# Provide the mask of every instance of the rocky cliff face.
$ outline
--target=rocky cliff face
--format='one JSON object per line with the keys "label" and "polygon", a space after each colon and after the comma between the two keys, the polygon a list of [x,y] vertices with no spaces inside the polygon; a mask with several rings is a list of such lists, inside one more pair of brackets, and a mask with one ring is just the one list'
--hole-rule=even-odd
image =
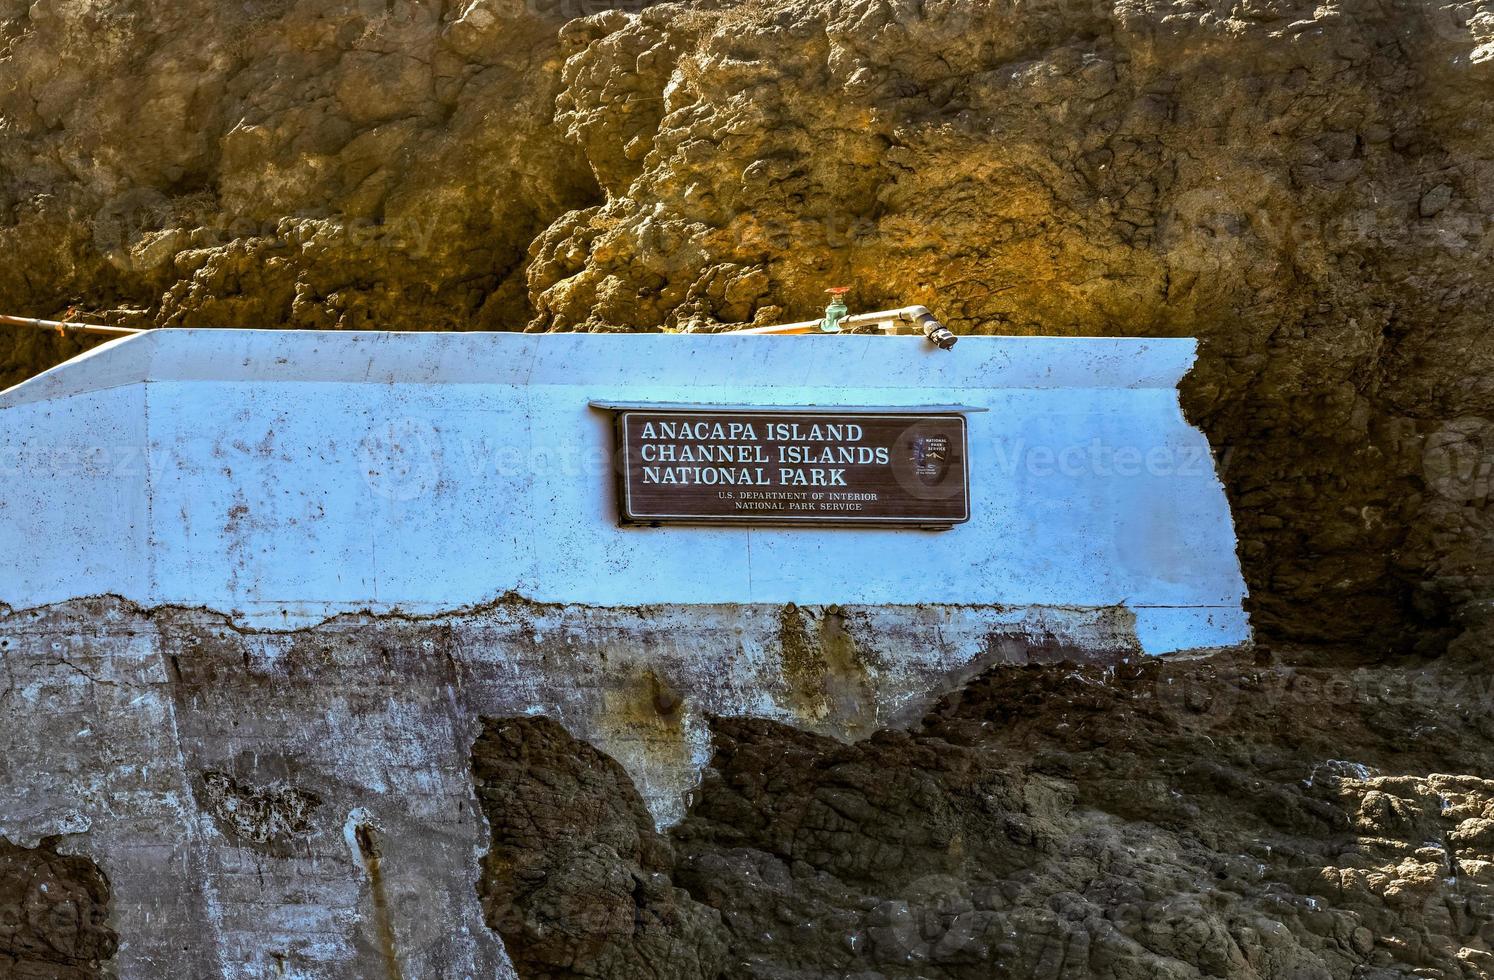
{"label": "rocky cliff face", "polygon": [[[858,309],[923,302],[960,332],[1199,335],[1205,344],[1184,403],[1215,443],[1235,505],[1258,629],[1306,638],[1362,633],[1384,640],[1406,625],[1435,640],[1486,610],[1494,575],[1494,342],[1488,329],[1494,15],[1484,4],[1417,0],[1168,0],[1045,0],[1019,5],[971,0],[784,0],[602,8],[569,0],[359,0],[265,0],[229,5],[136,0],[2,0],[0,17],[0,310],[36,316],[77,310],[124,324],[427,329],[702,329],[813,316],[828,285],[854,282]],[[7,330],[0,342],[0,380],[11,383],[78,349],[74,342]]]}
{"label": "rocky cliff face", "polygon": [[1494,781],[1436,773],[1487,771],[1493,736],[1485,687],[1445,663],[1431,670],[1301,668],[1259,650],[1254,657],[1140,666],[996,668],[935,708],[913,732],[884,732],[851,746],[765,720],[716,719],[716,752],[690,813],[667,837],[651,833],[637,793],[614,762],[542,719],[491,720],[473,748],[473,773],[494,840],[480,885],[489,923],[500,932],[521,976],[773,980],[843,977],[921,980],[1025,978],[1484,978],[1494,975]]}
{"label": "rocky cliff face", "polygon": [[[1494,818],[1487,645],[1474,639],[1494,593],[1494,265],[1494,8],[1452,0],[804,0],[594,5],[575,0],[246,0],[0,0],[0,312],[134,324],[362,329],[701,330],[814,316],[827,286],[853,282],[856,309],[923,302],[960,333],[1196,335],[1204,342],[1183,406],[1211,437],[1233,505],[1260,632],[1312,641],[1358,636],[1360,652],[1465,633],[1438,666],[1343,666],[1318,645],[1291,662],[1232,652],[1200,665],[996,671],[944,703],[913,733],[886,732],[852,746],[762,720],[717,721],[714,765],[683,824],[660,836],[617,764],[543,720],[491,721],[473,751],[473,783],[493,838],[479,888],[488,920],[524,976],[989,977],[995,962],[1011,976],[1476,977],[1494,974]],[[114,952],[105,879],[89,861],[0,843],[0,971],[88,977]],[[214,769],[193,786],[220,825],[268,846],[311,804]],[[0,330],[0,383],[15,382],[82,348],[46,334]],[[214,719],[264,710],[252,699],[203,710],[203,746],[231,755]],[[79,702],[126,691],[82,673],[68,680]],[[387,676],[359,665],[371,703],[394,705]],[[359,832],[348,854],[377,869],[382,842]],[[416,917],[436,954],[457,940],[427,915]],[[124,724],[138,712],[122,703],[100,715]],[[80,831],[71,852],[100,846]]]}

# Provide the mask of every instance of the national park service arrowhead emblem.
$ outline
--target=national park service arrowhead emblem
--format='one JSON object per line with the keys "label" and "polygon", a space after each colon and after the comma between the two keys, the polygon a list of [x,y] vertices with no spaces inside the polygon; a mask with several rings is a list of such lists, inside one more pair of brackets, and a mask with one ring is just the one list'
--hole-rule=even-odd
{"label": "national park service arrowhead emblem", "polygon": [[937,486],[943,481],[949,471],[951,460],[951,444],[949,436],[945,434],[919,434],[912,439],[912,461],[915,474],[925,486]]}

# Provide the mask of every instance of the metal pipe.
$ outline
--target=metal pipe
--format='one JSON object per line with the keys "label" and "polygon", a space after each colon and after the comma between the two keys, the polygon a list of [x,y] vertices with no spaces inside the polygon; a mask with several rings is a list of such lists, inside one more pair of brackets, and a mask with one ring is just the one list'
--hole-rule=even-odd
{"label": "metal pipe", "polygon": [[0,325],[22,326],[43,329],[54,330],[60,333],[72,332],[119,336],[135,335],[146,331],[142,329],[72,322],[20,317],[0,314]]}
{"label": "metal pipe", "polygon": [[[898,333],[900,324],[908,325],[942,349],[951,349],[957,341],[957,337],[940,323],[925,306],[917,305],[897,309],[849,315],[838,321],[842,326],[856,326],[874,323],[880,324],[884,333],[893,334]],[[60,333],[72,332],[116,336],[128,336],[146,332],[145,329],[20,317],[0,314],[0,325],[22,326],[56,331]],[[789,335],[821,332],[822,319],[746,329],[729,332],[743,334],[780,334]]]}
{"label": "metal pipe", "polygon": [[[925,306],[915,305],[892,310],[854,314],[842,318],[839,322],[842,327],[879,323],[884,333],[899,334],[901,325],[911,328],[905,332],[920,333],[941,349],[950,349],[957,341],[957,337],[941,324]],[[729,332],[743,334],[804,334],[821,332],[821,319],[763,327],[749,328]]]}

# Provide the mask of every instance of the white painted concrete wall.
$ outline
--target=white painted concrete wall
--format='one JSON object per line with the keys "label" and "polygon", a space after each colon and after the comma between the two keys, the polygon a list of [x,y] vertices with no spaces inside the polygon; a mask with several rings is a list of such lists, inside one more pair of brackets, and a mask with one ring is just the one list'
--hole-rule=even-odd
{"label": "white painted concrete wall", "polygon": [[[535,600],[603,606],[706,603],[991,604],[1018,607],[1129,607],[1148,653],[1237,642],[1248,636],[1232,522],[1206,441],[1182,416],[1175,385],[1193,361],[1195,344],[1185,339],[964,338],[952,352],[938,352],[922,338],[161,330],[113,342],[0,395],[0,602],[21,609],[88,595],[115,594],[145,605],[176,604],[220,610],[251,626],[298,626],[344,611],[436,613],[516,592]],[[961,404],[988,410],[969,415],[972,520],[949,531],[617,527],[610,469],[610,418],[587,403],[608,400],[773,406]]]}

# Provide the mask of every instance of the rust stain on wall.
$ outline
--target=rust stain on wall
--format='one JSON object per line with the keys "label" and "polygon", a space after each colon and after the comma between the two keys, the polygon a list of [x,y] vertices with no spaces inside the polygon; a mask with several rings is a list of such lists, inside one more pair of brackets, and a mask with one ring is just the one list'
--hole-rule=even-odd
{"label": "rust stain on wall", "polygon": [[[469,754],[483,717],[547,716],[621,763],[656,825],[680,819],[710,753],[710,718],[766,716],[848,740],[909,705],[921,704],[988,653],[992,631],[1038,648],[1051,641],[1111,659],[1134,647],[1134,636],[1105,611],[1068,611],[1044,621],[996,607],[883,607],[789,610],[775,605],[608,608],[534,603],[514,595],[440,616],[342,615],[305,629],[246,629],[225,612],[176,607],[146,609],[104,595],[0,615],[0,757],[5,759],[0,835],[29,844],[55,834],[79,835],[112,884],[112,926],[129,939],[117,956],[120,977],[249,975],[496,976],[508,969],[501,943],[486,927],[472,888],[489,836],[470,781]],[[378,831],[349,846],[348,814]],[[865,636],[885,637],[896,658],[869,651]],[[370,892],[376,853],[378,896]]]}
{"label": "rust stain on wall", "polygon": [[788,695],[787,707],[811,730],[834,730],[851,738],[874,729],[877,719],[876,702],[868,672],[868,657],[848,628],[846,612],[839,607],[810,608],[791,605],[783,606],[780,615],[780,637],[783,667],[782,676]]}

